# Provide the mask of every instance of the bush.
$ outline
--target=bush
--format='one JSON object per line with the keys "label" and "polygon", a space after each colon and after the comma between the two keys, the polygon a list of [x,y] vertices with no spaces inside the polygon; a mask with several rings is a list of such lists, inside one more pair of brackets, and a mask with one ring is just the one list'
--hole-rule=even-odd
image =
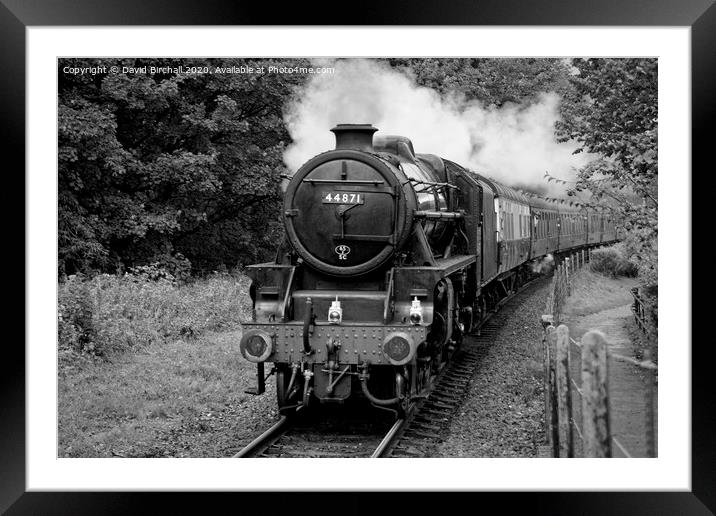
{"label": "bush", "polygon": [[658,285],[643,285],[640,289],[640,293],[642,297],[644,305],[646,320],[647,335],[652,342],[656,342],[658,333]]}
{"label": "bush", "polygon": [[236,326],[250,311],[247,295],[249,279],[242,275],[218,274],[180,286],[172,274],[155,266],[133,268],[129,273],[119,276],[105,274],[89,278],[80,274],[71,276],[59,286],[58,313],[58,337],[60,350],[87,353],[99,356],[106,356],[129,349],[146,346],[161,339],[192,338],[206,331]]}
{"label": "bush", "polygon": [[626,276],[633,277],[637,275],[638,271],[637,265],[629,259],[624,243],[619,243],[612,246],[593,250],[590,259],[590,266],[591,270],[615,278],[619,276]]}

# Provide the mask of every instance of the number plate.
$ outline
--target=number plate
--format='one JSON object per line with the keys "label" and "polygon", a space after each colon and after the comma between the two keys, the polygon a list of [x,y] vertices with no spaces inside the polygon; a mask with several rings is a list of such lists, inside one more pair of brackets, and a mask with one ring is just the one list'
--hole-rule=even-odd
{"label": "number plate", "polygon": [[322,203],[327,204],[364,204],[364,193],[339,192],[327,192],[323,194]]}

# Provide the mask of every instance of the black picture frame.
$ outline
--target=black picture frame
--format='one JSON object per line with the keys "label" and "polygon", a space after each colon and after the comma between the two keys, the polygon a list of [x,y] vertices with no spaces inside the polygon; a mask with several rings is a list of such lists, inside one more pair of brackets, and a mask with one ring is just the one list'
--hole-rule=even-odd
{"label": "black picture frame", "polygon": [[[3,205],[25,212],[25,29],[34,26],[146,25],[346,25],[408,25],[691,26],[692,91],[692,170],[702,166],[704,175],[714,137],[711,128],[715,114],[716,8],[711,0],[608,0],[597,3],[589,0],[552,0],[530,3],[515,0],[459,1],[449,4],[418,0],[387,3],[368,1],[352,4],[310,4],[296,2],[288,5],[218,0],[106,0],[100,3],[92,0],[0,0],[0,98],[3,122],[0,126],[0,141],[5,159]],[[497,502],[505,510],[524,504],[532,514],[712,514],[716,509],[716,478],[715,413],[712,409],[710,341],[692,345],[692,492],[671,492],[445,493],[438,498],[427,492],[401,496],[398,507],[408,511],[417,506],[427,509],[436,502],[444,506],[446,496],[458,496],[455,507],[470,507]],[[54,514],[147,512],[155,496],[161,496],[162,512],[187,507],[186,493],[161,494],[26,492],[25,435],[25,354],[15,339],[6,338],[1,376],[0,431],[0,511],[10,514]],[[23,270],[25,279],[33,271],[26,269],[25,228],[8,217],[4,226],[14,251],[5,253],[10,271]],[[387,494],[373,494],[366,498],[360,493],[331,493],[352,515],[382,505]],[[304,511],[320,509],[320,504],[305,503],[306,495],[290,492],[291,506],[304,506]],[[266,503],[266,493],[240,493],[243,504]],[[231,494],[213,494],[209,506],[228,503]],[[25,312],[25,303],[13,298],[14,310]],[[6,311],[7,321],[21,320],[19,316]],[[692,270],[699,270],[703,260],[693,260]],[[9,157],[18,158],[13,167],[7,165]]]}

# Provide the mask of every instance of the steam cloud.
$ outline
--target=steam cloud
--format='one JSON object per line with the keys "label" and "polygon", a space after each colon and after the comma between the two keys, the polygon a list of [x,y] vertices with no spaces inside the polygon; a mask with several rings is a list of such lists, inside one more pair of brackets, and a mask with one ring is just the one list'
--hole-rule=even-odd
{"label": "steam cloud", "polygon": [[552,254],[548,254],[540,260],[531,262],[532,272],[536,274],[540,273],[547,274],[553,270],[554,266],[554,259]]}
{"label": "steam cloud", "polygon": [[339,123],[372,123],[383,135],[392,134],[407,136],[412,140],[416,152],[436,154],[509,185],[552,195],[564,194],[564,186],[546,182],[544,171],[563,179],[574,180],[574,169],[586,164],[591,156],[583,154],[571,154],[577,145],[557,142],[554,137],[554,124],[559,118],[559,96],[554,93],[542,93],[538,102],[528,105],[506,104],[500,108],[483,106],[478,102],[468,102],[456,94],[443,98],[434,90],[416,85],[412,78],[378,60],[352,59],[315,63],[320,66],[333,66],[336,73],[313,76],[295,102],[288,106],[284,117],[294,142],[285,152],[284,161],[292,172],[316,154],[333,149],[335,140],[329,129]]}

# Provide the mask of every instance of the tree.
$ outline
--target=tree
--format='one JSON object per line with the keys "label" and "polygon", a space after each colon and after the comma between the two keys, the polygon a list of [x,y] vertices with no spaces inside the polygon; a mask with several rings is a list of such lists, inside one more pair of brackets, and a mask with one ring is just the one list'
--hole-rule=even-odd
{"label": "tree", "polygon": [[[187,257],[199,270],[265,258],[271,241],[279,235],[280,174],[285,172],[281,154],[289,138],[283,123],[282,104],[305,79],[303,75],[268,73],[268,65],[285,65],[286,61],[238,59],[64,59],[59,62],[59,110],[58,131],[59,151],[58,236],[60,272],[111,270],[149,262]],[[84,68],[104,66],[105,73],[74,74],[62,72],[65,67]],[[254,72],[221,72],[217,70],[241,66],[254,68]],[[216,73],[185,73],[189,66]],[[119,67],[119,73],[110,72],[112,66]],[[232,238],[241,233],[244,239]]]}
{"label": "tree", "polygon": [[559,141],[575,140],[581,144],[578,150],[597,154],[601,156],[578,172],[578,179],[571,192],[590,192],[595,202],[610,209],[622,220],[627,233],[628,248],[640,267],[640,274],[647,290],[655,296],[657,287],[658,153],[657,129],[658,119],[657,60],[652,58],[636,59],[578,59],[573,61],[574,73],[570,80],[573,88],[567,91],[562,107],[562,121],[557,123],[556,131]]}
{"label": "tree", "polygon": [[395,58],[389,60],[391,66],[401,69],[413,76],[417,84],[433,89],[443,96],[458,94],[464,95],[467,100],[478,100],[487,106],[492,105],[499,107],[508,102],[528,104],[538,100],[540,93],[549,92],[561,93],[569,87],[567,63],[563,59],[523,58]]}

